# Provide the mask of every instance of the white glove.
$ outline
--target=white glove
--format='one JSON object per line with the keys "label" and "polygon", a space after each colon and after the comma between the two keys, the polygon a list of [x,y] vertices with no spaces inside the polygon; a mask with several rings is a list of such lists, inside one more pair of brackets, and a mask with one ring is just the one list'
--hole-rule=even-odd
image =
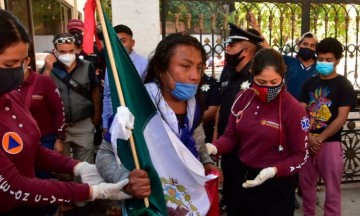
{"label": "white glove", "polygon": [[124,140],[128,140],[130,137],[132,132],[131,131],[134,127],[134,120],[135,118],[126,106],[121,106],[117,108],[117,112],[115,116],[109,131],[113,137],[119,138]]}
{"label": "white glove", "polygon": [[121,200],[131,198],[132,196],[122,191],[123,187],[128,184],[129,180],[130,179],[125,179],[120,182],[116,183],[101,183],[97,185],[94,185],[90,186],[92,189],[92,195],[91,200],[93,201],[97,199],[98,199]]}
{"label": "white glove", "polygon": [[207,153],[210,155],[216,155],[217,153],[217,147],[214,145],[210,143],[206,143]]}
{"label": "white glove", "polygon": [[80,176],[83,183],[86,183],[90,185],[96,185],[101,183],[105,181],[104,180],[100,175],[97,170],[95,164],[90,164],[86,162],[79,162],[74,168],[74,175],[76,176]]}
{"label": "white glove", "polygon": [[270,178],[273,178],[275,175],[277,171],[278,170],[274,167],[269,167],[261,170],[259,174],[258,174],[254,180],[248,180],[242,184],[242,187],[245,188],[254,187],[259,185],[263,183]]}

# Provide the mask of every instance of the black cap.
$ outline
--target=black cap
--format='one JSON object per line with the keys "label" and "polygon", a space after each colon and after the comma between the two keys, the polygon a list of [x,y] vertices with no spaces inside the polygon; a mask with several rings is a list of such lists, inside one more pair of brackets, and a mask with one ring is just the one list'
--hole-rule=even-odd
{"label": "black cap", "polygon": [[253,32],[251,32],[248,30],[244,30],[238,27],[234,24],[233,23],[229,23],[229,36],[227,40],[223,43],[229,43],[241,41],[246,40],[256,45],[265,40],[260,36],[260,32],[259,35],[258,35]]}

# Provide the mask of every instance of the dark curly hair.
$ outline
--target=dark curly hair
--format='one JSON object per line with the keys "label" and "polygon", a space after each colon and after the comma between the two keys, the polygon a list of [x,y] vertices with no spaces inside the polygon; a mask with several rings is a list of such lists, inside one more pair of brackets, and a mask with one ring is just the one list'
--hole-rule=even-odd
{"label": "dark curly hair", "polygon": [[317,55],[320,53],[333,53],[336,59],[339,60],[342,56],[342,54],[344,50],[342,45],[338,40],[334,38],[329,37],[320,41],[317,45],[316,49],[316,53]]}

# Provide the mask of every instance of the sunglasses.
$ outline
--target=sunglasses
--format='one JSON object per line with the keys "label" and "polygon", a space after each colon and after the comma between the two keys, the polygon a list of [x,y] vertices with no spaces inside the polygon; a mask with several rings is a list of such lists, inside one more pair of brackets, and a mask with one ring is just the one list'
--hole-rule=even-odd
{"label": "sunglasses", "polygon": [[66,37],[62,38],[59,38],[54,41],[55,44],[60,44],[69,43],[73,43],[75,42],[75,38],[73,37]]}

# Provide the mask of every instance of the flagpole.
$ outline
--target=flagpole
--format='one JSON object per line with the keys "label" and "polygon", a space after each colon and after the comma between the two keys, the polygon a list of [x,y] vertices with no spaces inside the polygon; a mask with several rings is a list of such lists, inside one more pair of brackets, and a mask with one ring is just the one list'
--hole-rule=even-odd
{"label": "flagpole", "polygon": [[[113,75],[120,102],[121,106],[126,106],[119,78],[116,67],[112,48],[110,44],[110,41],[104,17],[100,0],[96,0],[96,6],[98,10],[100,21],[107,50]],[[134,160],[135,166],[136,169],[140,169],[140,166],[138,157],[135,144],[133,137],[132,133],[129,139],[131,149]],[[148,208],[149,206],[149,200],[146,196],[144,199],[145,206]]]}

